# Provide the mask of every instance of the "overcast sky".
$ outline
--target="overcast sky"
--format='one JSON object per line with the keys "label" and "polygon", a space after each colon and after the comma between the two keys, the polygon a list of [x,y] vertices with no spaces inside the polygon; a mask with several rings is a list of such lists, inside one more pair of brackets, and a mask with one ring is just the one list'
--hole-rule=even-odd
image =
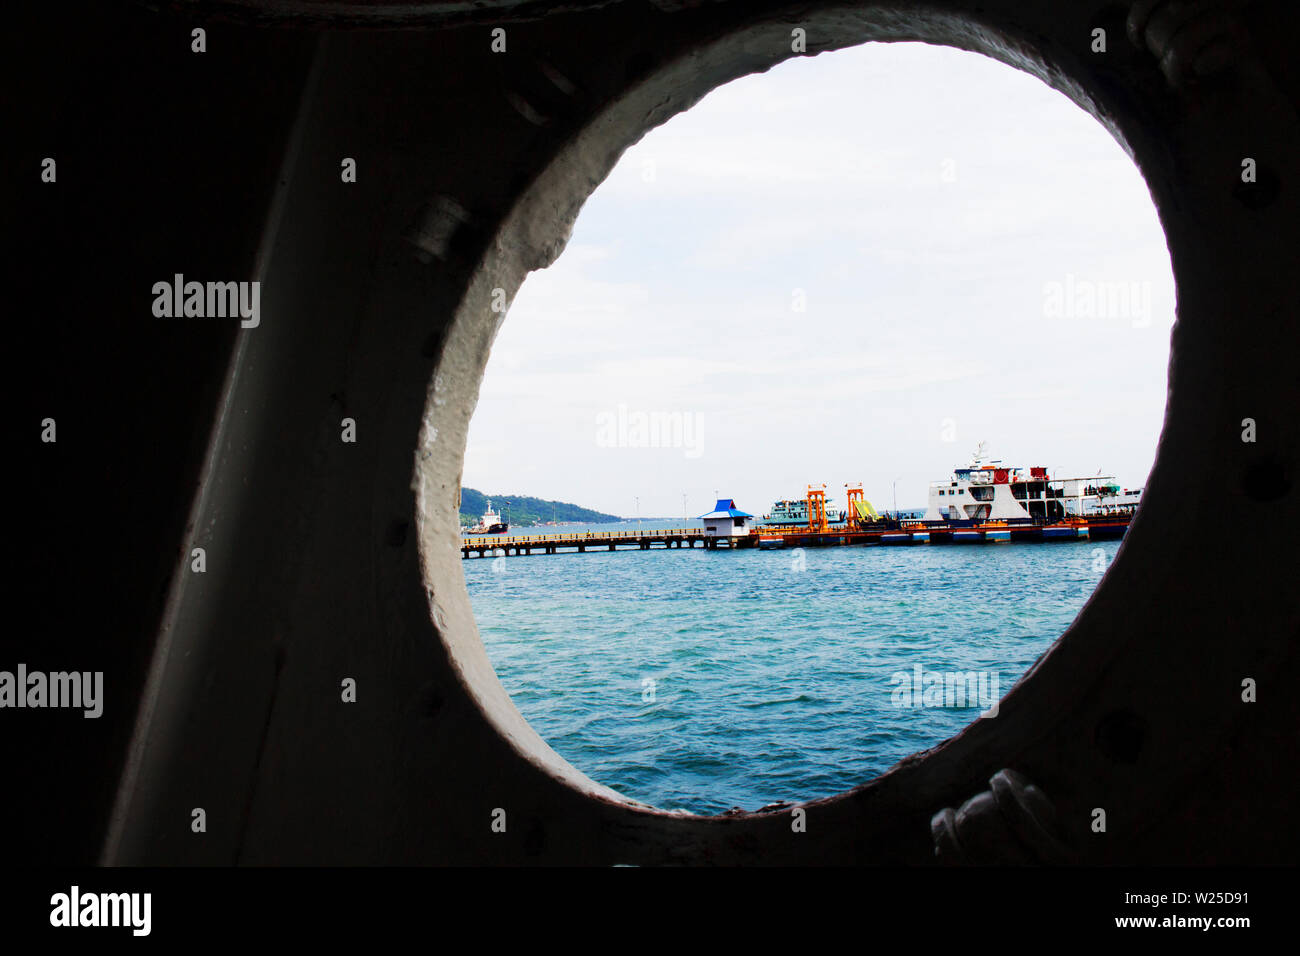
{"label": "overcast sky", "polygon": [[[846,482],[861,481],[876,507],[891,508],[895,478],[899,508],[924,506],[928,482],[947,478],[983,439],[991,455],[1015,466],[1046,465],[1057,475],[1112,473],[1127,487],[1141,486],[1150,468],[1163,416],[1174,294],[1168,251],[1146,186],[1127,154],[1093,118],[1036,79],[976,54],[918,44],[872,44],[794,60],[720,88],[631,148],[581,211],[568,247],[553,266],[526,278],[494,345],[468,441],[463,483],[494,495],[528,494],[632,516],[674,516],[708,512],[716,491],[755,515],[822,482],[838,504]],[[650,415],[658,415],[672,447],[646,447]]]}

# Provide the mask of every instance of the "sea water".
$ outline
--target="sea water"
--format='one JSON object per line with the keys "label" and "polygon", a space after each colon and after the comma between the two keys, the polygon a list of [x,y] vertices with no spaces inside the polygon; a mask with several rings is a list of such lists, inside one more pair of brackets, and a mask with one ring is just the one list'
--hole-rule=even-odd
{"label": "sea water", "polygon": [[[561,756],[596,781],[637,800],[662,808],[710,813],[825,797],[867,782],[911,754],[936,745],[987,713],[1074,619],[1116,551],[1119,542],[1069,542],[716,550],[660,548],[469,559],[462,564],[480,632],[498,676],[527,720]],[[954,676],[971,694],[953,695]],[[625,525],[591,526],[591,530],[630,530]],[[586,530],[568,526],[523,533]],[[940,688],[925,698],[926,684]]]}

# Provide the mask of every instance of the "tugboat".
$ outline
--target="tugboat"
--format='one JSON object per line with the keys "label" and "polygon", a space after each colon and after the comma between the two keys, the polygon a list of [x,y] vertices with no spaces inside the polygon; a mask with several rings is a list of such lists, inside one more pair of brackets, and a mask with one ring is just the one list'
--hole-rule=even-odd
{"label": "tugboat", "polygon": [[464,530],[466,535],[495,535],[507,533],[509,525],[502,517],[493,511],[490,499],[486,511],[481,517],[479,524]]}

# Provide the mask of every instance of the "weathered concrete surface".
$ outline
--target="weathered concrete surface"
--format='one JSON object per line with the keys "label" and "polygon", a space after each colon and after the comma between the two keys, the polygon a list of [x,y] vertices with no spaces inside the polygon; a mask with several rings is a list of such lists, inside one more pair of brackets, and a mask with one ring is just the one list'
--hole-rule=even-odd
{"label": "weathered concrete surface", "polygon": [[[1291,76],[1279,58],[1280,5],[1258,4],[1241,15],[1248,38],[1219,72],[1193,79],[1124,38],[1127,7],[1090,8],[1071,1],[951,0],[926,4],[716,3],[671,12],[632,2],[508,25],[509,54],[490,54],[486,21],[455,29],[324,35],[283,175],[276,229],[266,231],[262,326],[243,333],[190,534],[208,548],[208,574],[176,578],[103,858],[112,863],[808,863],[933,862],[930,816],[980,793],[1001,768],[1016,769],[1052,800],[1060,841],[1074,859],[1099,862],[1264,861],[1296,858],[1295,781],[1270,769],[1294,754],[1297,606],[1288,555],[1300,529],[1297,493],[1297,292],[1288,280],[1300,246],[1300,131]],[[854,792],[808,805],[807,833],[792,833],[787,813],[700,819],[636,806],[570,768],[524,722],[495,677],[474,627],[455,545],[455,503],[467,427],[498,318],[487,305],[494,287],[512,297],[526,273],[555,259],[582,202],[629,144],[721,83],[788,58],[792,27],[806,29],[810,53],[874,39],[920,39],[979,50],[1039,76],[1094,113],[1139,161],[1166,230],[1179,293],[1165,429],[1142,509],[1109,573],[1074,625],[1002,703],[1000,714]],[[1208,542],[1186,518],[1207,511],[1245,532]],[[1091,29],[1107,27],[1112,54],[1091,54]],[[341,157],[358,159],[358,184],[339,183]],[[337,440],[342,417],[357,419],[358,444]],[[190,808],[207,809],[208,833],[190,834]],[[1258,159],[1259,183],[1241,184],[1242,158]],[[339,703],[342,678],[357,679],[358,703]],[[1242,418],[1259,422],[1258,443],[1240,442]],[[1259,681],[1259,703],[1242,704],[1241,681]],[[1108,833],[1090,832],[1095,807],[1107,809]],[[507,810],[507,833],[491,832],[493,808]]]}

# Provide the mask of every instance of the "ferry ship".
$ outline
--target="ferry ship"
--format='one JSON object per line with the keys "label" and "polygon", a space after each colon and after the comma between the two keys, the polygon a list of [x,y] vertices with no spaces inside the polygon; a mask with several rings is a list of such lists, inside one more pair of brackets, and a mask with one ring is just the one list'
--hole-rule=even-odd
{"label": "ferry ship", "polygon": [[508,523],[499,515],[493,511],[491,502],[489,499],[485,513],[481,516],[479,524],[464,530],[465,535],[493,535],[506,533],[509,527]]}
{"label": "ferry ship", "polygon": [[[806,499],[799,500],[779,500],[774,503],[769,514],[763,516],[764,523],[771,525],[808,525],[808,503]],[[827,504],[826,509],[826,517],[829,524],[843,523],[844,519],[844,513]]]}
{"label": "ferry ship", "polygon": [[950,480],[931,483],[924,521],[954,524],[994,522],[1053,524],[1094,517],[1130,517],[1139,503],[1142,489],[1124,489],[1110,476],[1055,478],[1043,467],[1004,466],[1001,461],[985,459],[982,443],[967,466],[956,468]]}

